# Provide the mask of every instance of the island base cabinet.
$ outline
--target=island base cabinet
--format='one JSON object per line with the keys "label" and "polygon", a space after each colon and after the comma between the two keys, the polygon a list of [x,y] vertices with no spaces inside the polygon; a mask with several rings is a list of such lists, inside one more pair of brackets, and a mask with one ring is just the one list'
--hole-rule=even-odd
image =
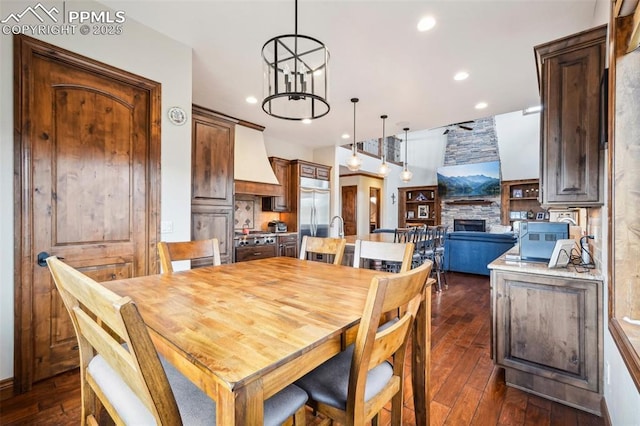
{"label": "island base cabinet", "polygon": [[505,378],[508,385],[599,415],[602,395],[602,285],[600,281],[576,279],[528,273],[518,273],[493,269],[491,273],[492,287],[493,344],[494,363],[505,368]]}

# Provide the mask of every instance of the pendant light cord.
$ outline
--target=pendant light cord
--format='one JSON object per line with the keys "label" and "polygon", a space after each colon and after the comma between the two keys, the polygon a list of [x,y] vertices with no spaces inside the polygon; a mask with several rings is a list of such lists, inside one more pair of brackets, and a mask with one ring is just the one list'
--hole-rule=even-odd
{"label": "pendant light cord", "polygon": [[386,118],[389,116],[385,115],[382,115],[381,117],[383,121],[383,126],[382,145],[382,160],[383,164],[386,163],[385,141],[385,124]]}
{"label": "pendant light cord", "polygon": [[405,131],[405,156],[404,169],[407,170],[408,160],[408,137],[407,133],[409,129],[410,128],[406,128],[402,129]]}
{"label": "pendant light cord", "polygon": [[357,153],[357,149],[356,142],[357,144],[356,137],[356,103],[360,100],[357,98],[352,98],[351,100],[354,106],[353,113],[353,146],[352,148],[354,157]]}

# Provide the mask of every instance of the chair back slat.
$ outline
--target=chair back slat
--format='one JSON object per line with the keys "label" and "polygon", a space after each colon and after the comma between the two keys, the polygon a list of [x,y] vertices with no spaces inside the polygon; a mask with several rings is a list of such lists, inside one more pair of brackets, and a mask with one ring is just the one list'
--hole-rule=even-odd
{"label": "chair back slat", "polygon": [[346,245],[346,240],[342,238],[318,237],[304,236],[302,242],[300,250],[299,258],[303,260],[312,260],[312,253],[332,256],[332,263],[338,265],[342,263],[344,252]]}
{"label": "chair back slat", "polygon": [[173,272],[173,261],[210,259],[207,263],[218,267],[221,263],[219,240],[216,237],[211,239],[180,242],[159,242],[158,249],[163,273],[168,273]]}
{"label": "chair back slat", "polygon": [[414,244],[410,242],[402,243],[379,242],[362,240],[356,240],[355,245],[353,266],[357,268],[362,267],[362,263],[364,259],[372,260],[376,260],[388,262],[395,262],[400,264],[399,272],[408,271],[411,266],[412,256],[414,248]]}

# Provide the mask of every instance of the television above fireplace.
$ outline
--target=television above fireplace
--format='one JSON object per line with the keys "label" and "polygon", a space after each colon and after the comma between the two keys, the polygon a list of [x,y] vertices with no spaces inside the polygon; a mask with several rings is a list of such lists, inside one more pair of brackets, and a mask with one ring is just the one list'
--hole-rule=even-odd
{"label": "television above fireplace", "polygon": [[494,161],[492,162],[484,162],[441,167],[437,169],[437,179],[439,195],[444,198],[461,197],[474,197],[491,196],[496,197],[500,196],[500,161]]}

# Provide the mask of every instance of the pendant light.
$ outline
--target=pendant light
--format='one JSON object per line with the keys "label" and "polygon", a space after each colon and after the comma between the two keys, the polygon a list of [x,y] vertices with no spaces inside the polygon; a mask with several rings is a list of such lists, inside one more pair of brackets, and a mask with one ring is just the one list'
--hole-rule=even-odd
{"label": "pendant light", "polygon": [[261,108],[268,114],[278,118],[292,120],[310,120],[319,118],[327,114],[330,109],[328,101],[328,68],[329,52],[323,43],[316,39],[308,36],[298,34],[298,0],[295,0],[295,34],[280,35],[269,40],[263,45],[262,52],[264,75],[264,97]]}
{"label": "pendant light", "polygon": [[407,149],[408,143],[408,135],[407,133],[409,129],[408,127],[402,129],[405,131],[405,157],[403,170],[401,173],[401,178],[403,182],[409,182],[412,178],[413,174],[412,172],[408,170],[408,147]]}
{"label": "pendant light", "polygon": [[382,162],[378,170],[378,174],[384,178],[390,173],[390,169],[386,161],[385,130],[385,121],[388,116],[386,115],[381,115],[383,125],[382,140]]}
{"label": "pendant light", "polygon": [[353,104],[353,134],[352,141],[353,139],[352,148],[352,156],[347,160],[346,165],[350,171],[357,171],[361,168],[362,162],[361,158],[357,154],[356,124],[356,103],[360,100],[357,98],[352,98],[351,101]]}

